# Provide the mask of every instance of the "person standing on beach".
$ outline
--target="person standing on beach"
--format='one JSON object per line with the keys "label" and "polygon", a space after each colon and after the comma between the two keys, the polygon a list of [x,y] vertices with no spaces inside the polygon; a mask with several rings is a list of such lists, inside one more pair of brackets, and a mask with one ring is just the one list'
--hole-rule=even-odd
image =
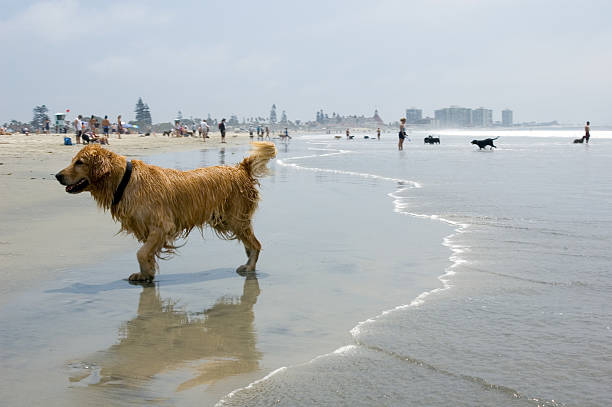
{"label": "person standing on beach", "polygon": [[405,126],[406,120],[405,118],[401,118],[400,120],[399,139],[398,146],[398,150],[401,151],[403,150],[403,143],[406,136]]}
{"label": "person standing on beach", "polygon": [[585,140],[587,144],[589,143],[590,135],[590,121],[587,121],[585,127],[585,134],[582,139],[583,143]]}
{"label": "person standing on beach", "polygon": [[103,130],[104,136],[108,139],[110,128],[111,123],[110,122],[107,115],[105,115],[105,116],[101,123]]}
{"label": "person standing on beach", "polygon": [[378,128],[377,131],[377,139],[380,140],[381,132],[380,128]]}
{"label": "person standing on beach", "polygon": [[205,140],[206,142],[206,138],[208,138],[209,125],[207,124],[206,120],[203,119],[201,122],[200,126],[201,128],[201,134],[204,142]]}
{"label": "person standing on beach", "polygon": [[221,135],[221,143],[225,143],[226,126],[225,123],[226,119],[224,117],[220,123],[219,123],[218,127],[220,131]]}
{"label": "person standing on beach", "polygon": [[270,140],[270,135],[269,137],[270,131],[268,126],[265,127],[266,139],[269,140]]}
{"label": "person standing on beach", "polygon": [[45,134],[49,134],[50,132],[50,120],[47,118],[44,123],[44,132]]}
{"label": "person standing on beach", "polygon": [[118,138],[121,139],[121,134],[123,130],[123,125],[121,120],[122,116],[120,115],[118,115],[117,120],[117,130]]}
{"label": "person standing on beach", "polygon": [[83,116],[79,115],[75,119],[73,123],[75,130],[76,145],[77,144],[81,144],[82,126],[82,117]]}
{"label": "person standing on beach", "polygon": [[96,137],[96,133],[95,131],[97,123],[97,120],[96,120],[94,115],[92,115],[89,121],[89,126],[94,138]]}
{"label": "person standing on beach", "polygon": [[346,132],[346,137],[348,141],[350,138],[350,131],[347,127]]}

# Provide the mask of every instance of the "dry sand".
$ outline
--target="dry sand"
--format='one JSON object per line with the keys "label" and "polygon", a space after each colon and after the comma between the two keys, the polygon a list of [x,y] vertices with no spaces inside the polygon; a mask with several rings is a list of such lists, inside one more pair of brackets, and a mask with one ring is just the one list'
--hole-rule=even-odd
{"label": "dry sand", "polygon": [[[0,135],[0,187],[3,191],[0,206],[2,217],[0,232],[0,272],[4,281],[0,288],[0,306],[6,303],[10,296],[30,287],[38,280],[52,278],[53,274],[74,266],[100,260],[118,251],[135,249],[137,242],[129,236],[114,236],[118,228],[109,215],[98,210],[88,193],[69,197],[54,178],[54,174],[68,164],[81,145],[63,146],[63,135],[28,135]],[[117,153],[135,158],[139,158],[158,153],[244,144],[250,141],[248,134],[227,134],[226,144],[221,144],[219,133],[212,132],[205,143],[201,138],[181,137],[122,135],[122,139],[112,136],[108,148]]]}

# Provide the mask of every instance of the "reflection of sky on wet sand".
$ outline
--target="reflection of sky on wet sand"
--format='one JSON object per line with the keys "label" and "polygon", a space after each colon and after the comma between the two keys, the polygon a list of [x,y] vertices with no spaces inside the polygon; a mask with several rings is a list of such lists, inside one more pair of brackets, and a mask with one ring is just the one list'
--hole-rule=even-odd
{"label": "reflection of sky on wet sand", "polygon": [[213,306],[198,313],[187,312],[173,298],[163,298],[158,286],[144,286],[140,294],[136,317],[123,323],[120,328],[118,342],[106,350],[97,353],[83,362],[81,372],[73,372],[69,380],[74,383],[87,383],[92,391],[101,386],[122,387],[133,387],[146,386],[149,379],[161,373],[186,366],[190,362],[195,362],[196,376],[181,383],[176,390],[180,391],[204,384],[209,384],[231,375],[247,373],[257,369],[262,354],[256,349],[253,307],[260,293],[258,280],[253,274],[245,279],[241,297],[224,296],[219,298]]}

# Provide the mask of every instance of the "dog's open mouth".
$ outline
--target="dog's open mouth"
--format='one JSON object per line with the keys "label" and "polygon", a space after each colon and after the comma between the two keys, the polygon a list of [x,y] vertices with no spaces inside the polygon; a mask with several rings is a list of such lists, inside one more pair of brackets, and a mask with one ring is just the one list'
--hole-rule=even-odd
{"label": "dog's open mouth", "polygon": [[75,194],[80,192],[87,187],[89,183],[87,179],[83,178],[76,183],[69,185],[65,188],[66,192]]}

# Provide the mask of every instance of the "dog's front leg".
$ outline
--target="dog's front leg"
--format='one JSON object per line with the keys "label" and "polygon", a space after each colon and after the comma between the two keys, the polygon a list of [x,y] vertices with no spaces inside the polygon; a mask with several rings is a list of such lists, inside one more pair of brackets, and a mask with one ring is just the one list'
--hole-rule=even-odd
{"label": "dog's front leg", "polygon": [[238,235],[238,239],[244,244],[246,253],[248,258],[247,263],[238,267],[237,272],[242,275],[255,271],[256,264],[258,259],[261,248],[261,245],[254,235],[251,226],[242,233]]}
{"label": "dog's front leg", "polygon": [[245,246],[245,250],[248,258],[247,263],[238,267],[236,271],[239,274],[243,275],[255,271],[256,264],[259,256],[260,250],[254,249],[249,248]]}
{"label": "dog's front leg", "polygon": [[154,279],[157,266],[155,257],[162,249],[164,242],[162,230],[155,229],[150,232],[144,245],[137,251],[137,257],[140,268],[140,273],[133,273],[129,278],[130,281],[151,281]]}

